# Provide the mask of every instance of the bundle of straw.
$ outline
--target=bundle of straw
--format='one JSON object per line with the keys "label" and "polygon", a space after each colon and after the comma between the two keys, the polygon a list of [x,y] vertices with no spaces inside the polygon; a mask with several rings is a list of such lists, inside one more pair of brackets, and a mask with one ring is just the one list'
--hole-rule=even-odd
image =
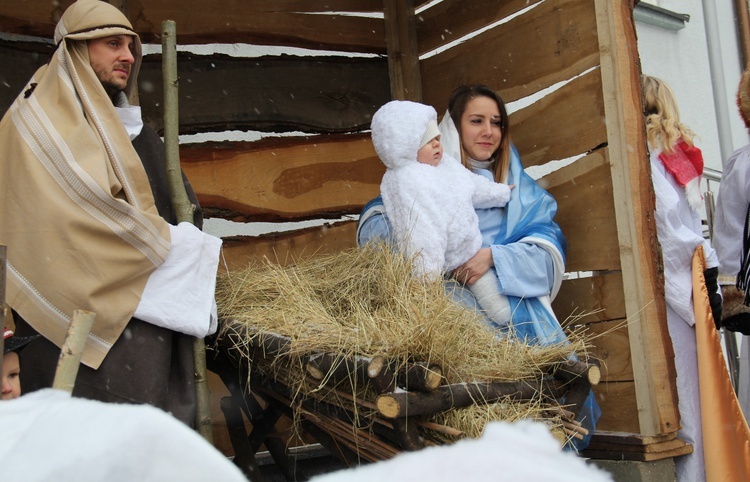
{"label": "bundle of straw", "polygon": [[[481,315],[456,303],[446,291],[442,281],[425,282],[412,274],[412,261],[379,245],[311,258],[286,267],[267,262],[250,264],[246,269],[222,275],[217,282],[217,303],[222,324],[218,343],[227,343],[256,367],[272,368],[266,373],[293,387],[293,391],[309,396],[329,396],[331,392],[307,380],[303,358],[314,353],[325,353],[347,358],[358,357],[369,359],[376,356],[384,357],[398,365],[421,362],[441,367],[445,383],[513,381],[539,379],[554,365],[564,362],[571,354],[585,350],[585,343],[580,337],[569,343],[549,346],[529,345],[511,335],[501,336],[486,325]],[[486,411],[476,416],[486,421],[500,419],[539,418],[539,403],[525,404],[514,403],[491,407],[491,417]],[[280,336],[285,340],[283,354],[261,364],[251,339],[265,334]],[[362,386],[350,386],[345,388],[353,396],[372,404],[376,394]],[[475,437],[480,430],[455,427],[459,431]],[[239,332],[246,333],[246,337],[228,336]],[[511,407],[505,411],[497,407]]]}

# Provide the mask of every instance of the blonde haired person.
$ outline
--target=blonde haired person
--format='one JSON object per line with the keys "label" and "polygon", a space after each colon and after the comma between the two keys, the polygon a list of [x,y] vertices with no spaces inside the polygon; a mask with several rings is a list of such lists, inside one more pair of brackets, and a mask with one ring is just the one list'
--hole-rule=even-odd
{"label": "blonde haired person", "polygon": [[681,122],[677,105],[673,92],[662,80],[648,76],[642,76],[645,121],[653,183],[656,199],[655,217],[658,237],[662,250],[668,327],[674,349],[677,378],[678,403],[681,420],[680,438],[693,446],[693,453],[676,459],[677,481],[705,481],[705,468],[703,450],[694,312],[692,294],[692,257],[697,247],[702,245],[706,256],[706,278],[712,310],[716,319],[720,319],[721,301],[717,283],[718,259],[716,253],[702,234],[700,181],[703,170],[703,160],[701,152],[693,143],[694,134]]}

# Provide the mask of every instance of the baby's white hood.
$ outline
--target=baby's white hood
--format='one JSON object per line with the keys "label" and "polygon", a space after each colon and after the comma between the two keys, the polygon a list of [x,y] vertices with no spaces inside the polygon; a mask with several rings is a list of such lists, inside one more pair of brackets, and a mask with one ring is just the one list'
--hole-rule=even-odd
{"label": "baby's white hood", "polygon": [[373,143],[380,160],[390,169],[395,169],[416,162],[417,154],[424,133],[430,120],[437,120],[437,115],[435,109],[429,106],[409,101],[391,101],[380,108],[373,116],[371,126]]}

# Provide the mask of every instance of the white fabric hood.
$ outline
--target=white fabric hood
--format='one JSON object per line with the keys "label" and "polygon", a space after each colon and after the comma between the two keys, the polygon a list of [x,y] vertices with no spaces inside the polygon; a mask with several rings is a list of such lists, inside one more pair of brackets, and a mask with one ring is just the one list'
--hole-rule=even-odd
{"label": "white fabric hood", "polygon": [[416,162],[417,155],[423,135],[431,119],[437,121],[437,113],[433,107],[409,101],[391,101],[380,108],[374,115],[371,122],[373,144],[380,159],[389,169],[397,169]]}

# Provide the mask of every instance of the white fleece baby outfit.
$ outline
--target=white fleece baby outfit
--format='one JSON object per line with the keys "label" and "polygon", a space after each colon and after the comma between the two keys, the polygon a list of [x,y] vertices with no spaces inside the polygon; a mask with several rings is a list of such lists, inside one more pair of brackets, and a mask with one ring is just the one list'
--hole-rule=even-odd
{"label": "white fleece baby outfit", "polygon": [[[466,169],[454,158],[444,155],[437,167],[417,162],[417,153],[422,144],[422,138],[430,121],[436,122],[437,114],[432,107],[408,101],[391,101],[380,108],[374,115],[371,123],[373,144],[378,155],[387,168],[381,183],[381,192],[386,212],[393,228],[396,242],[407,255],[414,258],[414,268],[419,275],[431,278],[453,270],[475,255],[483,244],[475,208],[503,207],[510,198],[510,188],[505,184],[493,182]],[[484,311],[498,324],[507,324],[510,318],[510,308],[506,297],[499,293],[496,277],[489,271],[470,287]]]}

